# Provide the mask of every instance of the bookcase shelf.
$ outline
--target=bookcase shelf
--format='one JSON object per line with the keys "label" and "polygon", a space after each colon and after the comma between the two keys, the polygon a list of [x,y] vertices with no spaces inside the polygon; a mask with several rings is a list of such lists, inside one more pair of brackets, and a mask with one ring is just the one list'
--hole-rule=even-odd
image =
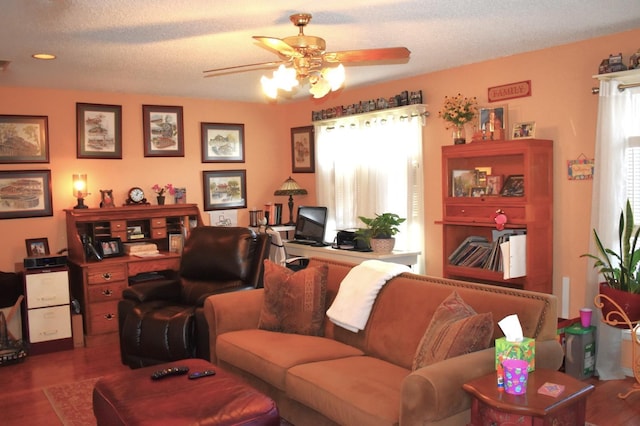
{"label": "bookcase shelf", "polygon": [[[443,272],[445,277],[500,285],[548,293],[552,293],[553,231],[552,227],[553,209],[553,144],[551,140],[526,139],[509,141],[475,142],[463,145],[442,146],[442,177],[443,219],[439,222],[443,227]],[[526,231],[526,276],[504,280],[503,273],[479,267],[471,267],[449,264],[449,256],[470,236],[481,236],[492,242],[492,231],[496,229],[494,218],[498,210],[507,216],[506,229],[520,229]],[[482,185],[475,182],[466,183],[462,191],[459,186],[454,192],[454,186],[460,185],[459,181],[454,182],[454,170],[458,176],[461,171],[473,171],[477,170],[490,171],[487,175],[501,177],[503,183],[511,175],[521,175],[524,179],[522,196],[483,195],[472,197],[473,189]]]}

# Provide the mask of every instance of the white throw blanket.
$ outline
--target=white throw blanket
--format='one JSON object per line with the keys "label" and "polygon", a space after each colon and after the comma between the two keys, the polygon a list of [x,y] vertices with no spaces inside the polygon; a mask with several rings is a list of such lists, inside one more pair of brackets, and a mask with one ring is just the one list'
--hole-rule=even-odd
{"label": "white throw blanket", "polygon": [[342,281],[335,300],[327,311],[327,315],[332,322],[339,326],[356,333],[364,328],[367,322],[372,308],[378,293],[384,284],[389,280],[399,274],[410,271],[409,266],[375,260],[367,260],[352,268]]}

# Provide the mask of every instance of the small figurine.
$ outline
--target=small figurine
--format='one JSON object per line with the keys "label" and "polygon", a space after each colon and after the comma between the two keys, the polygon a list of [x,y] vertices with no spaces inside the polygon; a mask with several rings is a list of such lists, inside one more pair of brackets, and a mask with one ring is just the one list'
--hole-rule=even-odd
{"label": "small figurine", "polygon": [[498,209],[493,217],[493,219],[496,224],[496,229],[501,231],[502,229],[503,231],[507,222],[507,217],[503,210],[502,209]]}

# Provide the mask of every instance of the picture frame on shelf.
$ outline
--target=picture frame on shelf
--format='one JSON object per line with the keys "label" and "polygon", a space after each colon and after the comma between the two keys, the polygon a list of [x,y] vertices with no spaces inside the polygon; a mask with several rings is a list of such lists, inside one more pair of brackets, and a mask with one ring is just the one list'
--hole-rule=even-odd
{"label": "picture frame on shelf", "polygon": [[107,258],[124,256],[124,250],[123,245],[119,237],[112,237],[110,238],[100,238],[96,240],[96,248],[99,253],[103,258]]}
{"label": "picture frame on shelf", "polygon": [[81,103],[76,103],[76,120],[77,158],[116,159],[122,159],[122,107],[119,105],[112,105]]}
{"label": "picture frame on shelf", "polygon": [[486,182],[486,195],[492,195],[496,196],[500,195],[502,187],[502,175],[488,175]]}
{"label": "picture frame on shelf", "polygon": [[315,153],[314,130],[314,126],[305,126],[301,127],[291,128],[291,141],[292,163],[292,173],[315,173]]}
{"label": "picture frame on shelf", "polygon": [[167,106],[143,105],[143,127],[144,157],[184,157],[184,139],[183,116],[183,110],[182,106]]}
{"label": "picture frame on shelf", "polygon": [[201,141],[202,163],[241,163],[245,162],[245,151],[244,124],[220,123],[209,123],[201,122]]}
{"label": "picture frame on shelf", "polygon": [[476,170],[468,170],[465,169],[461,170],[452,170],[452,187],[451,196],[454,197],[467,197],[471,195],[471,188],[477,186],[477,174]]}
{"label": "picture frame on shelf", "polygon": [[512,140],[525,139],[530,139],[535,138],[536,124],[533,120],[528,122],[519,122],[514,124],[512,130]]}
{"label": "picture frame on shelf", "polygon": [[500,193],[501,196],[510,197],[520,197],[524,196],[524,175],[510,175],[506,178]]}
{"label": "picture frame on shelf", "polygon": [[203,183],[204,211],[214,210],[247,208],[246,170],[226,170],[224,171],[203,171]]}
{"label": "picture frame on shelf", "polygon": [[484,186],[477,186],[471,188],[471,192],[470,196],[473,197],[481,197],[486,195],[486,187]]}
{"label": "picture frame on shelf", "polygon": [[27,239],[25,240],[27,255],[29,257],[47,255],[51,254],[50,253],[48,241],[48,238],[44,237],[43,238]]}
{"label": "picture frame on shelf", "polygon": [[497,105],[490,107],[482,107],[478,108],[478,118],[477,127],[480,134],[480,140],[490,141],[491,140],[507,140],[506,128],[507,129],[508,110],[506,105]]}
{"label": "picture frame on shelf", "polygon": [[25,163],[49,163],[49,145],[48,116],[6,115],[0,115],[0,146],[10,146],[13,148],[0,151],[0,164]]}
{"label": "picture frame on shelf", "polygon": [[22,171],[0,171],[0,219],[8,219],[34,217],[53,216],[52,199],[52,191],[51,170],[24,170]]}
{"label": "picture frame on shelf", "polygon": [[177,233],[172,233],[168,235],[168,244],[169,252],[181,254],[183,250],[184,242],[184,235]]}

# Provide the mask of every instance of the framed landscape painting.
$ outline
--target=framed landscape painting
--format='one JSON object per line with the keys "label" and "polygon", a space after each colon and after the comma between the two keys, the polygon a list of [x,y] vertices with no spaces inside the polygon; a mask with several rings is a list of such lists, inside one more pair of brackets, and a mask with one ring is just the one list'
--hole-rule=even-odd
{"label": "framed landscape painting", "polygon": [[144,157],[184,157],[184,152],[183,108],[180,106],[163,106],[143,105]]}
{"label": "framed landscape painting", "polygon": [[48,121],[48,116],[43,116],[0,115],[0,163],[49,163]]}
{"label": "framed landscape painting", "polygon": [[225,171],[203,171],[204,210],[217,210],[239,208],[247,208],[246,193],[246,170],[227,170]]}
{"label": "framed landscape painting", "polygon": [[28,171],[0,171],[0,219],[7,219],[46,216],[53,216],[51,182],[51,170],[30,170]]}
{"label": "framed landscape painting", "polygon": [[119,105],[106,105],[98,104],[76,103],[77,141],[77,158],[122,159],[122,107]]}
{"label": "framed landscape painting", "polygon": [[202,162],[244,162],[245,147],[244,138],[244,124],[206,123],[201,123],[202,151]]}

